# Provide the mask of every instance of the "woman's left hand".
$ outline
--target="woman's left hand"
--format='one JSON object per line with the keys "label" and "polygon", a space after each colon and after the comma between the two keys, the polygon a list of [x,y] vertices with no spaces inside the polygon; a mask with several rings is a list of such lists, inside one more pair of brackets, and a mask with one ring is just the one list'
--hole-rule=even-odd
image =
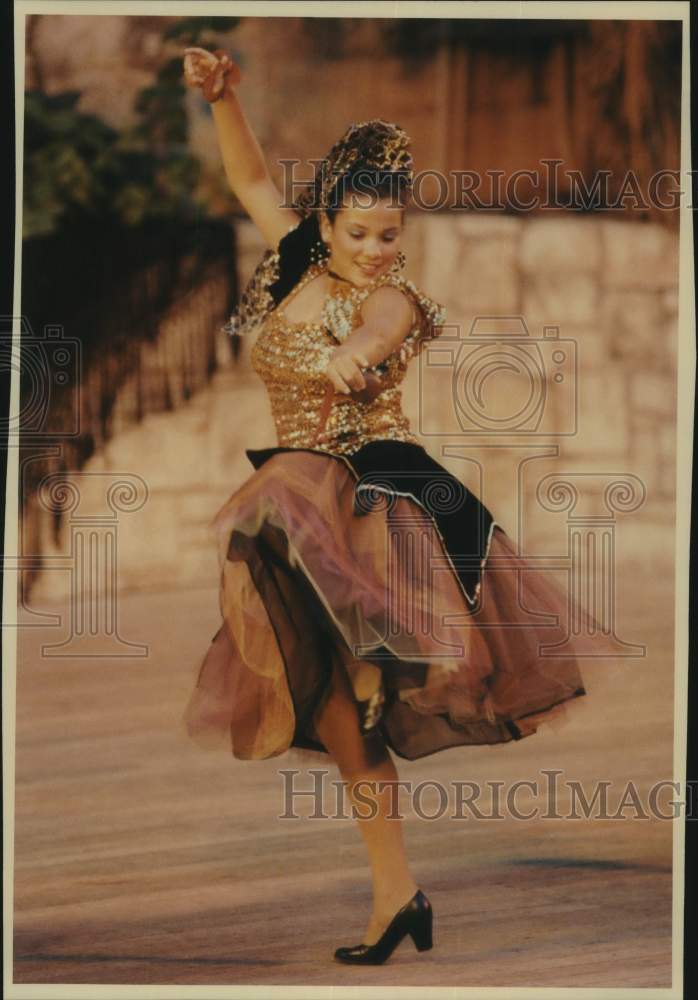
{"label": "woman's left hand", "polygon": [[200,47],[192,46],[186,48],[184,54],[184,78],[189,87],[199,87],[207,101],[213,103],[221,97],[227,85],[237,85],[241,79],[241,74],[239,68],[224,50],[218,49],[212,53]]}
{"label": "woman's left hand", "polygon": [[202,86],[209,74],[215,70],[218,64],[218,60],[214,54],[200,47],[191,46],[184,49],[183,66],[185,83],[189,86],[194,88]]}

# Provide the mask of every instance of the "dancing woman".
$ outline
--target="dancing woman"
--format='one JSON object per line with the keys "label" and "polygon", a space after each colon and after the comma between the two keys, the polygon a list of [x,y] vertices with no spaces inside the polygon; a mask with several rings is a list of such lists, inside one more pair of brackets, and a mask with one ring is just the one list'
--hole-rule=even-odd
{"label": "dancing woman", "polygon": [[[389,750],[410,761],[449,747],[520,740],[585,692],[576,659],[540,657],[541,642],[550,641],[550,622],[566,620],[566,595],[526,560],[483,504],[420,446],[401,407],[401,386],[409,361],[443,331],[444,311],[402,274],[404,217],[413,178],[408,136],[398,126],[378,119],[349,126],[319,166],[313,183],[288,207],[271,178],[261,150],[235,95],[240,71],[225,54],[190,47],[184,57],[185,80],[210,100],[227,179],[268,246],[228,328],[234,337],[257,334],[250,357],[267,390],[279,442],[275,447],[246,452],[255,470],[214,516],[221,571],[221,626],[204,657],[186,715],[189,734],[203,745],[222,740],[239,759],[268,759],[294,747],[331,756],[344,779],[368,853],[372,873],[373,909],[361,943],[336,949],[335,958],[346,963],[381,964],[408,933],[419,951],[432,948],[432,908],[408,867],[397,801],[398,775]],[[522,570],[530,581],[526,595],[533,617],[520,600]]]}

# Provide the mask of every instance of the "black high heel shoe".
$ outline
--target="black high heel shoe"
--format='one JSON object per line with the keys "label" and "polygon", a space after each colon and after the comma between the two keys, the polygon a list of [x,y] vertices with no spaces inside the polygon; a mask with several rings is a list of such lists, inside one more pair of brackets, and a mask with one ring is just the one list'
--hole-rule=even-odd
{"label": "black high heel shoe", "polygon": [[382,683],[378,690],[371,695],[367,700],[357,701],[359,716],[360,729],[363,735],[370,735],[377,727],[382,717],[385,700],[385,693]]}
{"label": "black high heel shoe", "polygon": [[335,959],[345,963],[378,965],[386,961],[405,936],[409,934],[418,951],[426,951],[433,947],[432,929],[433,915],[431,904],[419,888],[412,899],[398,911],[378,941],[372,945],[360,944],[349,947],[339,947],[334,954]]}

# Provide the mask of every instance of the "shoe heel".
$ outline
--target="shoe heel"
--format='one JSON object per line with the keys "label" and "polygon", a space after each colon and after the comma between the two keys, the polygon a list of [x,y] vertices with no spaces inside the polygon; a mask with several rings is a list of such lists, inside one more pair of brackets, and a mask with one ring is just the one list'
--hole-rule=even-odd
{"label": "shoe heel", "polygon": [[428,912],[426,920],[421,925],[410,930],[409,933],[416,948],[420,952],[430,950],[433,946],[432,921],[432,913]]}

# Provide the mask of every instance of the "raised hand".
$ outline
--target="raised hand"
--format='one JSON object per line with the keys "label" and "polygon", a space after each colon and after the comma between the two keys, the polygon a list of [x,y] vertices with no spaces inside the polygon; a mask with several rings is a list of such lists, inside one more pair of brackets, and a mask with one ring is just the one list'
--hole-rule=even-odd
{"label": "raised hand", "polygon": [[189,47],[184,50],[183,66],[185,83],[192,87],[201,87],[209,73],[217,66],[217,60],[213,53],[199,47]]}
{"label": "raised hand", "polygon": [[184,76],[185,82],[188,86],[200,88],[205,98],[212,103],[221,97],[227,84],[235,85],[241,81],[241,74],[239,68],[223,50],[217,50],[213,53],[199,47],[187,47],[184,52]]}

